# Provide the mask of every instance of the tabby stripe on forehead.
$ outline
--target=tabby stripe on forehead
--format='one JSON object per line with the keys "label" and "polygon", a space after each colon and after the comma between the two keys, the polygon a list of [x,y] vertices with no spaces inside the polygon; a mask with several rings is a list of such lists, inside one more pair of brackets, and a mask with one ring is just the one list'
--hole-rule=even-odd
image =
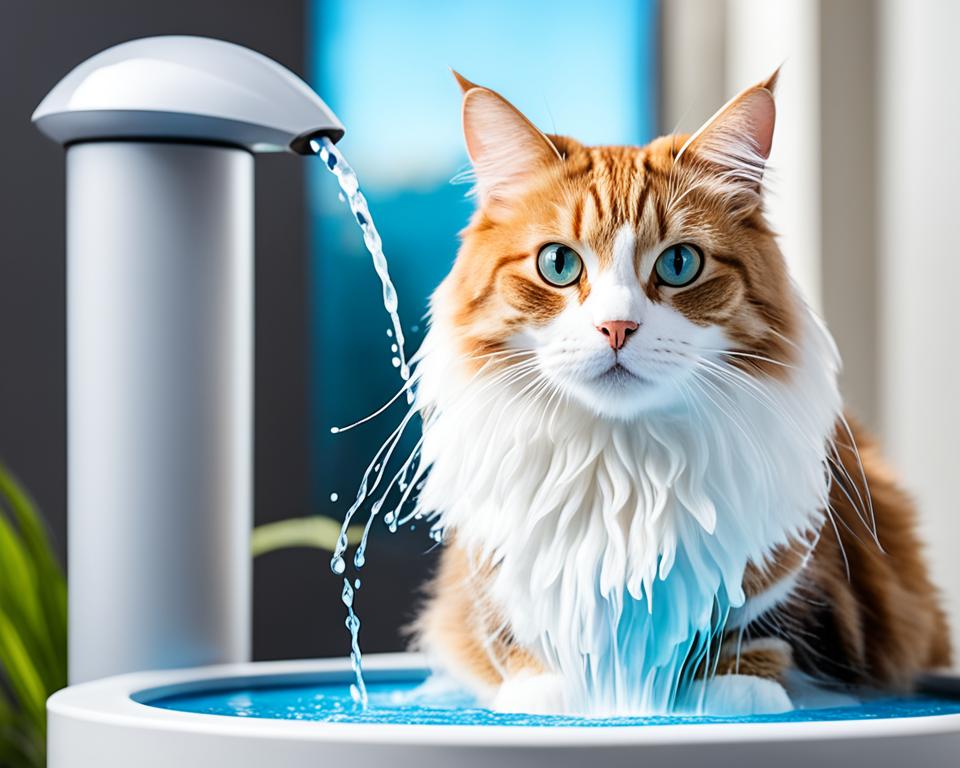
{"label": "tabby stripe on forehead", "polygon": [[619,173],[620,169],[620,165],[612,155],[610,150],[605,150],[604,153],[605,164],[607,168],[607,184],[608,208],[610,211],[612,220],[618,224],[621,220],[621,197],[622,199],[621,181]]}
{"label": "tabby stripe on forehead", "polygon": [[605,213],[597,187],[595,182],[592,182],[589,189],[590,193],[592,196],[597,213],[598,218],[604,218]]}
{"label": "tabby stripe on forehead", "polygon": [[574,240],[580,241],[581,237],[581,233],[583,209],[583,201],[582,197],[578,197],[575,203],[572,216],[572,228]]}
{"label": "tabby stripe on forehead", "polygon": [[660,240],[663,241],[666,239],[667,229],[666,213],[662,199],[658,196],[654,198],[655,202],[656,215],[658,228],[658,235]]}
{"label": "tabby stripe on forehead", "polygon": [[642,158],[643,175],[641,181],[641,188],[637,203],[637,211],[635,220],[638,225],[642,219],[647,200],[652,186],[651,182],[652,168],[650,161],[650,155],[649,151],[645,151]]}
{"label": "tabby stripe on forehead", "polygon": [[610,218],[615,224],[619,224],[623,219],[621,209],[621,198],[614,186],[611,183],[609,194],[609,202]]}

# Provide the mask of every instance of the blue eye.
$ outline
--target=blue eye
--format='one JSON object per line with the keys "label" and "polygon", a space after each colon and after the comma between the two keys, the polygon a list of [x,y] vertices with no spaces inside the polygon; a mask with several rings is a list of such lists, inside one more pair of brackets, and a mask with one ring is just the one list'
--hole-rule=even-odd
{"label": "blue eye", "polygon": [[569,286],[578,280],[582,271],[582,259],[574,250],[564,245],[556,243],[551,243],[544,246],[539,253],[537,263],[538,270],[542,278],[552,285],[559,287]]}
{"label": "blue eye", "polygon": [[655,264],[655,269],[659,278],[663,283],[672,287],[683,287],[693,282],[700,274],[703,263],[703,259],[698,249],[694,246],[687,244],[678,244],[669,247],[659,255]]}

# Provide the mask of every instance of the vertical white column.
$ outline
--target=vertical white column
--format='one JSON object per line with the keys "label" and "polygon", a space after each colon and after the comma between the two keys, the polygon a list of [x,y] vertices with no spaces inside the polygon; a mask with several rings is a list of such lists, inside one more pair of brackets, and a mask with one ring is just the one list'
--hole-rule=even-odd
{"label": "vertical white column", "polygon": [[879,130],[877,116],[877,17],[880,11],[874,0],[825,1],[820,3],[821,108],[820,155],[822,294],[823,313],[842,355],[841,388],[849,411],[873,430],[879,424],[879,312],[878,193],[877,146]]}
{"label": "vertical white column", "polygon": [[781,235],[780,244],[793,276],[809,303],[818,311],[821,306],[820,234],[819,61],[818,3],[811,0],[727,0],[726,35],[727,86],[730,96],[766,77],[778,66],[783,65],[777,89],[777,126],[766,179],[768,212],[772,227]]}
{"label": "vertical white column", "polygon": [[69,670],[72,683],[129,671],[248,660],[250,652],[250,551],[252,451],[253,227],[253,156],[241,149],[173,143],[120,141],[73,144],[67,154],[69,545]]}
{"label": "vertical white column", "polygon": [[936,578],[943,591],[953,622],[955,647],[960,652],[960,563],[960,505],[957,482],[960,465],[960,321],[958,311],[960,268],[956,238],[960,157],[956,133],[960,118],[960,62],[956,55],[956,32],[960,27],[960,4],[930,0],[906,3],[889,0],[881,6],[880,104],[879,119],[881,149],[877,157],[881,186],[880,210],[882,371],[881,412],[886,449],[919,502]]}
{"label": "vertical white column", "polygon": [[717,0],[672,0],[660,4],[660,80],[659,127],[662,134],[695,132],[732,94],[728,93],[726,78],[726,4]]}

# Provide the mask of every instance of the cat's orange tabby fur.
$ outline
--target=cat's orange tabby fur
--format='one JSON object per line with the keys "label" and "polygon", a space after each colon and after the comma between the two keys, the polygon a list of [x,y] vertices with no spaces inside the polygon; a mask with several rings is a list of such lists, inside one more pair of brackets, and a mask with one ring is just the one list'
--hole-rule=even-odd
{"label": "cat's orange tabby fur", "polygon": [[[646,469],[628,466],[616,470],[602,452],[615,443],[626,465],[649,449],[621,449],[618,442],[647,431],[669,433],[675,424],[691,425],[689,441],[700,431],[724,432],[773,455],[815,408],[835,397],[835,370],[829,338],[798,297],[762,208],[762,173],[773,141],[775,76],[737,96],[696,134],[660,137],[644,147],[584,146],[572,138],[544,135],[497,93],[461,79],[465,140],[475,170],[479,202],[452,271],[434,298],[420,402],[427,417],[427,454],[435,410],[456,412],[457,398],[443,396],[453,379],[464,392],[478,379],[505,390],[486,405],[489,420],[504,419],[492,436],[521,424],[527,413],[506,403],[551,394],[530,431],[551,430],[545,444],[562,453],[581,440],[598,444],[579,465],[586,501],[567,515],[542,485],[558,482],[543,451],[526,454],[525,437],[494,438],[468,462],[492,462],[487,489],[472,489],[459,468],[434,467],[421,503],[438,514],[446,538],[441,563],[417,626],[419,643],[440,665],[494,703],[508,709],[581,709],[590,704],[570,705],[571,676],[590,674],[604,659],[576,664],[563,654],[566,631],[574,654],[617,654],[623,646],[578,636],[578,622],[598,612],[595,603],[657,593],[673,577],[663,563],[681,535],[652,522],[634,536],[634,518],[652,521],[714,508],[688,530],[687,549],[734,541],[736,553],[715,552],[719,571],[741,573],[741,587],[723,587],[732,608],[711,655],[697,658],[693,679],[729,676],[781,682],[792,667],[818,678],[905,691],[920,670],[949,664],[949,635],[915,530],[915,508],[885,465],[868,435],[842,418],[839,402],[810,417],[812,440],[797,441],[797,475],[812,467],[803,483],[793,478],[792,454],[764,466],[762,458],[730,470],[735,481],[711,481],[710,467],[695,467],[700,454],[706,464],[724,461],[723,450],[679,456],[699,473],[706,500],[689,504],[666,484],[641,492]],[[511,488],[496,489],[499,474],[521,481],[527,468],[539,478],[506,523]],[[516,583],[559,584],[580,565],[598,586],[571,583],[556,592],[512,588]],[[541,389],[504,377],[516,360],[523,361]],[[780,418],[781,395],[797,408],[764,433],[753,421]],[[496,527],[528,525],[529,542],[514,542]],[[563,550],[554,551],[554,532],[582,525]],[[615,691],[606,698],[606,708],[631,709],[631,696]],[[649,568],[630,564],[635,546],[652,547]],[[427,457],[437,465],[456,439],[456,430]],[[484,441],[482,417],[463,441]],[[613,504],[619,511],[613,521],[591,527]],[[557,563],[548,575],[522,559]],[[517,679],[532,693],[503,692]],[[689,267],[692,279],[681,286],[673,277]],[[536,693],[542,679],[552,680],[549,693]],[[818,385],[798,384],[807,369]],[[625,622],[619,606],[610,633]],[[697,426],[701,407],[715,414]],[[618,470],[635,486],[617,484]],[[780,510],[777,484],[786,488]],[[666,622],[678,607],[664,607]]]}

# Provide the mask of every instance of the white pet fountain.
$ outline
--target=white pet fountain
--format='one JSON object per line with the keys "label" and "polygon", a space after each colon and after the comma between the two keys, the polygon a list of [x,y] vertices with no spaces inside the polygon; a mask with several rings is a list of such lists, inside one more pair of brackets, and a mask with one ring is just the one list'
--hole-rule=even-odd
{"label": "white pet fountain", "polygon": [[[949,766],[960,763],[960,702],[948,698],[874,702],[861,707],[722,721],[651,717],[598,721],[495,714],[455,698],[411,699],[408,692],[425,678],[420,659],[406,654],[365,658],[371,705],[365,712],[347,694],[354,675],[349,660],[250,663],[250,552],[252,447],[253,154],[266,150],[309,154],[310,139],[342,137],[342,125],[304,82],[271,60],[232,44],[196,37],[159,37],[118,45],[80,65],[52,90],[33,116],[40,129],[67,147],[70,686],[48,700],[50,768],[154,768],[340,766],[605,766],[767,766],[808,768],[812,765]],[[951,678],[937,679],[941,693],[960,696],[960,686]]]}

